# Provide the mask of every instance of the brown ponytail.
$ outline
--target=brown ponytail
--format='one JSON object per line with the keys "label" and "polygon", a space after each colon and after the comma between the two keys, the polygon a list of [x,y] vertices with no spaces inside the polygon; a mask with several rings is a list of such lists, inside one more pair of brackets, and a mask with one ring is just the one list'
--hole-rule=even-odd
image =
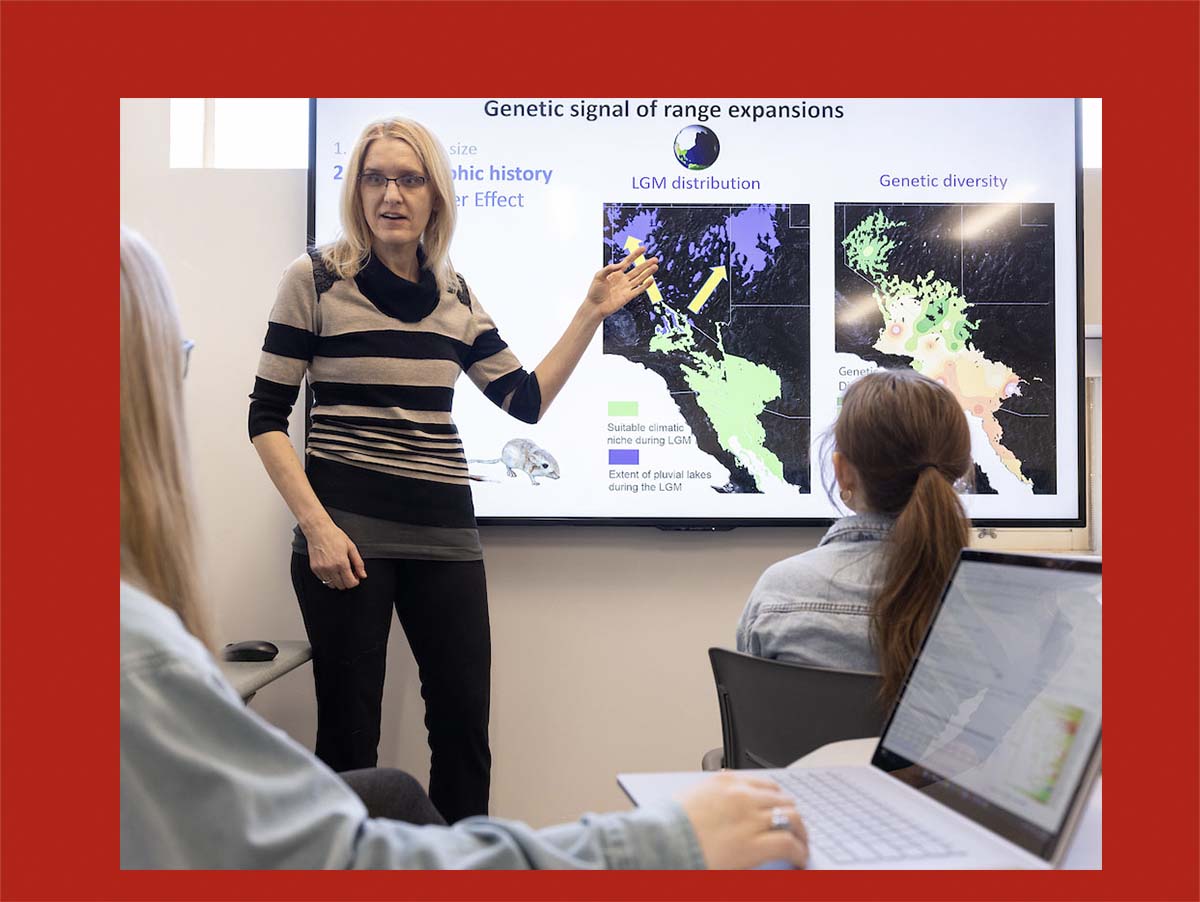
{"label": "brown ponytail", "polygon": [[872,605],[871,638],[883,679],[880,700],[889,705],[895,700],[961,549],[968,543],[970,524],[953,484],[971,471],[970,438],[964,411],[954,395],[943,385],[910,370],[880,371],[858,379],[846,392],[834,432],[836,447],[859,474],[864,502],[873,510],[897,517],[889,537],[881,585]]}

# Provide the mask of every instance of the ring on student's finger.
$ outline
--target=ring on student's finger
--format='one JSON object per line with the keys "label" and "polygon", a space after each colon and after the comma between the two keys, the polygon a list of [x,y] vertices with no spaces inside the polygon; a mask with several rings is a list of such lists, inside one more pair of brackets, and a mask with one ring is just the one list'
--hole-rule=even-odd
{"label": "ring on student's finger", "polygon": [[777,806],[772,808],[769,830],[783,830],[790,829],[791,824],[789,816],[785,808]]}
{"label": "ring on student's finger", "polygon": [[324,581],[323,579],[322,584],[323,585],[327,587],[329,587],[333,584],[329,581]]}

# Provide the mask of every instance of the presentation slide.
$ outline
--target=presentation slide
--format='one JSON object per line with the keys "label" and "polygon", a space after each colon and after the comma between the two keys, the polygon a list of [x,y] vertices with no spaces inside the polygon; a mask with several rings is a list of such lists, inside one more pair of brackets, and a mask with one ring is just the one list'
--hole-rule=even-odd
{"label": "presentation slide", "polygon": [[912,368],[947,385],[962,404],[972,436],[973,486],[962,485],[967,512],[981,525],[1079,525],[1082,519],[1078,170],[1075,100],[977,100],[564,98],[396,99],[315,100],[312,212],[316,242],[329,242],[339,233],[338,202],[352,145],[369,120],[404,115],[430,127],[450,153],[459,219],[451,257],[526,368],[533,370],[569,324],[596,270],[643,244],[661,263],[653,286],[605,323],[543,422],[531,426],[509,418],[462,378],[453,408],[471,466],[477,516],[486,521],[582,520],[673,525],[820,524],[844,514],[829,497],[828,434],[848,384],[880,368]]}

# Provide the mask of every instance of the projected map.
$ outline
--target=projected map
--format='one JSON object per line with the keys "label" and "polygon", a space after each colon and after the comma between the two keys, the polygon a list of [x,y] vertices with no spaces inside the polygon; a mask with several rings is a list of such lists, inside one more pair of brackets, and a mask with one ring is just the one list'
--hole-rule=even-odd
{"label": "projected map", "polygon": [[973,430],[972,452],[976,462],[976,493],[1052,493],[1056,492],[1055,409],[1054,207],[1050,204],[836,204],[835,209],[835,350],[887,368],[910,367],[947,385],[960,400]]}
{"label": "projected map", "polygon": [[604,262],[615,262],[641,243],[662,260],[653,288],[604,322],[603,352],[624,357],[660,376],[701,450],[715,458],[730,473],[727,483],[712,486],[717,492],[810,492],[809,228],[808,205],[665,205],[609,204],[605,206]]}

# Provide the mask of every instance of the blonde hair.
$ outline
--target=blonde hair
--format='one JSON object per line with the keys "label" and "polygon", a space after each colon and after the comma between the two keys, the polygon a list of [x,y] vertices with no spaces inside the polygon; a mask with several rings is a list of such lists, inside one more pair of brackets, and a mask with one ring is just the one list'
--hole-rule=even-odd
{"label": "blonde hair", "polygon": [[120,232],[120,521],[122,578],[135,583],[178,614],[187,629],[212,649],[206,613],[201,596],[192,493],[184,422],[182,388],[184,363],[181,331],[170,287],[159,258],[139,234],[122,226]]}
{"label": "blonde hair", "polygon": [[335,241],[321,248],[322,258],[326,266],[340,278],[353,278],[367,262],[371,250],[372,234],[364,214],[358,180],[366,154],[372,142],[380,138],[395,138],[406,142],[421,160],[435,196],[432,213],[421,240],[426,267],[432,271],[441,290],[456,289],[459,281],[448,257],[456,222],[456,203],[448,155],[439,140],[421,124],[405,118],[393,116],[373,121],[363,130],[350,155],[339,205],[342,233]]}

